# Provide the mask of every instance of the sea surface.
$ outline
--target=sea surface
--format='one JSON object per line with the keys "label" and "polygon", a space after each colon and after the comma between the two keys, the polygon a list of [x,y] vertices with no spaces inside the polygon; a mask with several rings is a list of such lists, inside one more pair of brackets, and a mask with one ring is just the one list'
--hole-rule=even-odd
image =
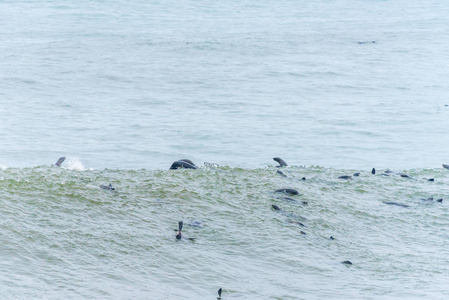
{"label": "sea surface", "polygon": [[[449,38],[449,2],[392,0],[248,1],[126,1],[0,0],[0,299],[217,299],[217,289],[223,288],[222,299],[445,299],[449,298],[449,171],[441,166],[449,163]],[[196,170],[168,170],[173,161],[186,158],[200,167]],[[290,196],[274,192],[281,188],[297,189],[301,195]],[[183,220],[183,240],[176,240],[178,222]],[[289,164],[280,170],[273,158],[279,156]],[[67,157],[61,168],[53,165],[61,156]],[[115,191],[100,188],[111,183]],[[344,175],[353,177],[347,180],[337,178]]]}

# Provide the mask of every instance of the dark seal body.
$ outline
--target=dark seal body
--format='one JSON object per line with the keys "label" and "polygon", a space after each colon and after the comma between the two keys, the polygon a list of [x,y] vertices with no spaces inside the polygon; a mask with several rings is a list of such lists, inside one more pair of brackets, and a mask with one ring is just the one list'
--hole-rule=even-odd
{"label": "dark seal body", "polygon": [[279,166],[276,167],[283,167],[287,166],[287,163],[279,157],[275,157],[272,159],[279,163]]}
{"label": "dark seal body", "polygon": [[287,189],[279,189],[274,192],[283,193],[285,193],[293,195],[299,195],[299,192],[297,190],[293,189],[285,188]]}
{"label": "dark seal body", "polygon": [[171,165],[170,170],[175,169],[183,168],[190,169],[197,169],[197,166],[193,164],[194,163],[189,160],[180,160],[176,161]]}
{"label": "dark seal body", "polygon": [[56,163],[54,164],[57,166],[61,166],[61,164],[65,161],[66,157],[60,157]]}

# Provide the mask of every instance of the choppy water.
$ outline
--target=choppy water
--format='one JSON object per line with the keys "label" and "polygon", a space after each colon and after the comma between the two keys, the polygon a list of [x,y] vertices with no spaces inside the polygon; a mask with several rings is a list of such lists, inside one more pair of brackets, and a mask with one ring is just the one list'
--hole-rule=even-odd
{"label": "choppy water", "polygon": [[[444,169],[418,169],[409,171],[409,179],[394,174],[388,177],[362,170],[361,175],[349,181],[338,179],[339,175],[349,175],[356,170],[341,170],[316,167],[289,167],[283,170],[287,177],[279,176],[274,167],[254,170],[227,167],[169,171],[127,170],[80,171],[63,168],[40,166],[35,168],[9,169],[1,171],[0,187],[2,191],[0,267],[1,298],[23,298],[174,299],[215,299],[218,288],[224,287],[223,299],[327,299],[418,298],[445,299],[449,294],[448,280],[449,264],[447,260],[449,213],[446,202],[439,203],[434,200],[448,197],[448,171]],[[295,188],[301,192],[301,196],[291,196],[297,203],[283,199],[273,191],[279,188]],[[184,220],[183,236],[196,238],[192,241],[175,239],[177,222]],[[116,191],[104,191],[98,185],[112,183]],[[383,204],[389,201],[407,204],[408,208]],[[271,208],[274,203],[285,211],[280,213]],[[340,264],[349,259],[353,266]],[[435,197],[431,202],[420,200]],[[304,227],[292,222],[302,222]],[[427,181],[432,175],[434,182]]]}
{"label": "choppy water", "polygon": [[[60,298],[119,299],[214,299],[218,288],[223,287],[223,299],[322,299],[419,298],[444,299],[448,297],[447,204],[419,200],[448,198],[448,171],[440,167],[443,162],[449,164],[447,79],[449,62],[447,33],[449,3],[438,1],[274,1],[252,2],[162,1],[0,1],[0,235],[0,299]],[[167,171],[173,161],[187,157],[200,165],[204,162],[219,163],[219,168]],[[306,205],[280,200],[272,192],[280,187],[298,188]],[[176,241],[174,230],[181,219],[185,222],[185,235],[195,237],[195,242]],[[285,178],[275,173],[273,156],[282,156],[289,164]],[[388,168],[413,177],[370,175],[373,166],[381,173]],[[337,177],[360,171],[362,175],[347,182]],[[51,167],[61,155],[69,157],[62,168]],[[98,185],[110,183],[118,189],[114,192],[102,190]],[[274,203],[286,211],[283,215],[270,208]],[[408,208],[383,204],[390,201],[406,204]],[[345,259],[355,263],[348,267],[339,263]],[[304,228],[289,221],[303,220]],[[201,228],[187,225],[201,220]]]}

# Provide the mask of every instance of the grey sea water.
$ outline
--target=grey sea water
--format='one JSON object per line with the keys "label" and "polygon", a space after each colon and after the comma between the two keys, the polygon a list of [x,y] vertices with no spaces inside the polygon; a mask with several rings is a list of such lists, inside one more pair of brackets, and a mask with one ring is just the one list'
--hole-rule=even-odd
{"label": "grey sea water", "polygon": [[[255,1],[221,2],[199,1],[0,1],[0,201],[0,299],[49,299],[72,298],[107,299],[215,299],[218,288],[223,287],[223,299],[446,299],[448,295],[448,209],[448,172],[440,164],[449,163],[447,78],[449,61],[447,36],[449,4],[443,1]],[[203,162],[218,163],[219,168],[167,171],[173,161],[187,157],[202,167]],[[272,193],[279,188],[297,188],[302,195],[294,197],[299,203],[284,200]],[[197,238],[193,241],[176,241],[174,228],[183,219],[185,235]],[[275,172],[273,156],[281,156],[289,165],[283,177]],[[361,171],[361,176],[345,182],[337,177]],[[51,167],[61,155],[68,158],[61,168]],[[111,183],[117,191],[105,191],[98,186]],[[389,176],[380,176],[387,168],[398,172]],[[391,206],[382,202],[396,202],[409,207]],[[283,208],[283,214],[272,210],[273,204]],[[352,267],[340,264],[345,259],[353,262]],[[370,173],[372,166],[379,170],[375,177]],[[301,219],[306,227],[293,223]]]}

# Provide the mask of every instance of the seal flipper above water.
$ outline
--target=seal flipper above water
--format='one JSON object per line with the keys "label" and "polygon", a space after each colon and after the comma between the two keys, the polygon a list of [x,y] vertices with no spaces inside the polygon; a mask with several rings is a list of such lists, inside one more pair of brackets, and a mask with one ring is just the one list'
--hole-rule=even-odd
{"label": "seal flipper above water", "polygon": [[285,164],[285,161],[279,157],[274,157],[273,160],[279,163],[279,166],[275,166],[278,167],[283,167],[288,166],[286,162]]}
{"label": "seal flipper above water", "polygon": [[56,163],[54,164],[57,166],[61,166],[61,164],[65,161],[66,157],[60,157]]}
{"label": "seal flipper above water", "polygon": [[179,221],[178,225],[179,225],[178,229],[179,227],[178,234],[176,235],[176,239],[181,240],[182,238],[182,233],[183,221]]}

